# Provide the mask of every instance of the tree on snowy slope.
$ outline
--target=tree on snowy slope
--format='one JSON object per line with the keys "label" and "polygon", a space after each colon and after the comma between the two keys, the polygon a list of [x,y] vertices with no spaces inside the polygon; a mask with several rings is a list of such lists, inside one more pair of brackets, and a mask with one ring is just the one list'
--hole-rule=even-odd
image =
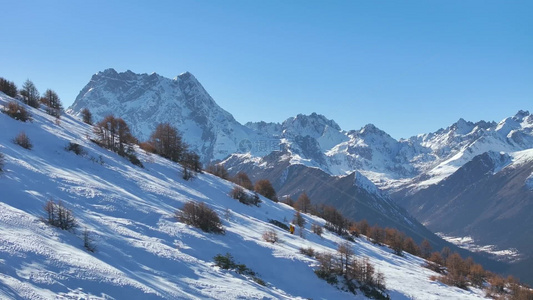
{"label": "tree on snowy slope", "polygon": [[253,184],[252,182],[246,173],[242,171],[240,171],[230,180],[244,188],[249,190],[253,190]]}
{"label": "tree on snowy slope", "polygon": [[125,154],[125,146],[135,142],[135,138],[131,134],[131,132],[127,124],[124,120],[120,118],[116,118],[112,115],[108,115],[101,121],[96,124],[94,128],[94,133],[98,136],[99,140],[98,141],[102,146],[120,154]]}
{"label": "tree on snowy slope", "polygon": [[190,202],[185,203],[182,209],[175,212],[175,217],[180,221],[186,224],[191,225],[200,229],[205,232],[213,232],[219,234],[224,234],[225,232],[224,228],[220,219],[217,213],[203,202],[198,203],[193,201],[188,201]]}
{"label": "tree on snowy slope", "polygon": [[144,167],[142,163],[135,154],[132,144],[136,144],[137,140],[132,135],[128,125],[123,119],[114,117],[113,115],[109,115],[94,126],[93,131],[98,137],[96,143],[103,147],[111,150],[122,156],[127,158],[131,163],[140,167]]}
{"label": "tree on snowy slope", "polygon": [[301,211],[301,212],[306,213],[310,212],[311,208],[311,202],[309,198],[305,192],[303,192],[298,198],[295,204],[294,203],[294,208]]}
{"label": "tree on snowy slope", "polygon": [[23,105],[19,104],[19,102],[15,100],[12,100],[4,106],[2,112],[15,119],[20,121],[25,122],[29,120],[31,121],[31,116],[29,112],[27,111]]}
{"label": "tree on snowy slope", "polygon": [[229,175],[227,171],[223,165],[221,164],[212,164],[207,166],[206,171],[207,172],[216,176],[220,178],[225,179],[227,180],[229,177]]}
{"label": "tree on snowy slope", "polygon": [[156,153],[161,156],[169,159],[173,161],[178,162],[182,160],[183,156],[187,149],[187,145],[182,142],[182,138],[177,129],[168,123],[160,123],[151,135],[148,142],[150,144],[154,147]]}
{"label": "tree on snowy slope", "polygon": [[92,114],[88,108],[85,108],[81,110],[82,119],[84,123],[91,125],[93,124]]}
{"label": "tree on snowy slope", "polygon": [[260,194],[267,198],[276,202],[278,201],[276,194],[276,192],[269,180],[265,179],[264,179],[257,181],[254,187],[255,191]]}
{"label": "tree on snowy slope", "polygon": [[17,95],[17,88],[14,82],[12,82],[1,77],[0,78],[0,91],[13,98],[15,98]]}
{"label": "tree on snowy slope", "polygon": [[58,118],[60,117],[63,107],[60,99],[56,92],[50,89],[47,89],[44,94],[42,98],[42,102],[47,106],[46,112],[50,115],[54,116]]}
{"label": "tree on snowy slope", "polygon": [[184,167],[191,171],[196,172],[201,172],[202,170],[202,164],[200,161],[200,156],[196,153],[192,151],[186,151],[183,155],[181,162]]}
{"label": "tree on snowy slope", "polygon": [[4,170],[5,160],[4,154],[0,152],[0,172],[1,174]]}
{"label": "tree on snowy slope", "polygon": [[55,202],[53,200],[49,200],[43,208],[46,213],[46,217],[44,220],[46,223],[52,226],[57,227],[63,230],[73,230],[77,225],[76,219],[74,217],[72,211],[66,208],[61,201]]}
{"label": "tree on snowy slope", "polygon": [[25,103],[35,108],[39,107],[39,93],[36,87],[32,81],[28,79],[24,82],[24,83],[20,92],[23,98],[24,103]]}
{"label": "tree on snowy slope", "polygon": [[200,156],[194,152],[188,150],[188,145],[183,140],[181,135],[177,129],[168,123],[160,123],[151,135],[148,141],[140,144],[140,147],[146,151],[157,154],[172,161],[181,163],[183,167],[183,178],[187,180],[194,177],[194,173],[202,171],[202,165],[200,161]]}
{"label": "tree on snowy slope", "polygon": [[318,215],[327,221],[325,227],[325,228],[334,232],[341,235],[345,232],[348,224],[348,221],[338,210],[331,206],[326,205],[322,205],[319,210]]}

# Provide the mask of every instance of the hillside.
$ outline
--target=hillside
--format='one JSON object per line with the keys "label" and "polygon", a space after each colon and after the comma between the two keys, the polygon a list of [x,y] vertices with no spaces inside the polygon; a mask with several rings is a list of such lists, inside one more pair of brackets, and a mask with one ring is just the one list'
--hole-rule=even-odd
{"label": "hillside", "polygon": [[[449,236],[462,237],[471,237],[477,244],[485,245],[498,244],[497,250],[502,250],[510,248],[526,257],[530,257],[533,253],[531,247],[533,243],[533,204],[531,200],[533,196],[533,188],[530,183],[533,172],[533,149],[506,154],[487,152],[475,157],[437,185],[433,185],[414,193],[399,197],[402,204],[429,228],[435,232],[441,232]],[[517,258],[504,252],[503,259],[514,260]],[[529,281],[531,276],[527,276]]]}
{"label": "hillside", "polygon": [[[342,239],[328,232],[319,237],[309,230],[312,223],[324,224],[324,220],[306,215],[305,239],[291,234],[268,223],[269,218],[283,222],[292,219],[295,210],[285,205],[262,198],[260,207],[244,205],[227,196],[234,184],[208,174],[199,174],[191,182],[181,179],[181,167],[155,155],[149,155],[137,149],[137,153],[145,167],[140,169],[114,153],[101,148],[89,140],[92,128],[69,115],[63,115],[59,123],[41,110],[29,108],[34,121],[23,123],[0,113],[0,150],[5,156],[4,172],[0,176],[0,298],[13,299],[203,299],[207,298],[226,299],[365,299],[361,292],[356,296],[333,287],[317,277],[313,271],[317,261],[298,253],[300,247],[312,247],[318,251],[334,253]],[[385,282],[392,299],[480,299],[484,293],[475,289],[467,291],[447,286],[428,278],[436,273],[422,267],[423,260],[407,254],[403,257],[395,256],[390,249],[373,245],[360,237],[351,246],[358,257],[367,257],[385,276]],[[204,202],[224,218],[225,235],[209,234],[176,221],[174,211],[190,200]],[[60,200],[72,211],[79,225],[75,232],[62,231],[47,225],[40,220],[44,215],[43,206],[49,199]],[[230,252],[236,260],[256,272],[266,285],[261,285],[242,275],[214,267],[213,256]],[[33,150],[26,150],[13,143],[12,139],[23,130],[33,142]],[[95,253],[86,252],[80,235],[84,228],[88,230],[97,248]],[[261,234],[268,229],[274,230],[282,240],[274,245],[263,241]],[[64,150],[69,141],[82,146],[86,153],[80,156]],[[11,99],[0,92],[0,106]]]}

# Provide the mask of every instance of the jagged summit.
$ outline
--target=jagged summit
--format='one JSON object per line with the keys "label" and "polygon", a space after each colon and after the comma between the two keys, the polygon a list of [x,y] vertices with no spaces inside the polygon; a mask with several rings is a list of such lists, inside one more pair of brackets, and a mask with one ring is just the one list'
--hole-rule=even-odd
{"label": "jagged summit", "polygon": [[193,80],[197,81],[196,77],[191,73],[188,71],[186,71],[178,75],[175,79],[188,80]]}
{"label": "jagged summit", "polygon": [[[373,124],[369,123],[359,130],[358,133],[358,134],[362,135],[366,135],[373,134],[377,135],[390,137],[390,135]],[[352,132],[354,133],[358,131],[356,131]]]}
{"label": "jagged summit", "polygon": [[474,123],[469,121],[467,121],[462,118],[460,118],[460,119],[449,127],[448,126],[448,130],[453,132],[454,134],[459,135],[464,135],[470,133],[476,127]]}
{"label": "jagged summit", "polygon": [[530,116],[530,112],[527,110],[523,111],[525,110],[520,110],[515,114],[514,118],[519,119],[523,119]]}
{"label": "jagged summit", "polygon": [[95,74],[96,75],[103,74],[112,75],[116,75],[119,73],[113,68],[108,68],[103,71],[100,71]]}
{"label": "jagged summit", "polygon": [[314,112],[309,115],[299,114],[295,117],[289,118],[282,123],[286,127],[296,124],[302,127],[312,126],[316,129],[322,128],[328,126],[336,130],[341,131],[340,126],[333,120],[329,119],[322,115]]}
{"label": "jagged summit", "polygon": [[221,159],[238,150],[239,142],[251,136],[251,130],[238,123],[231,114],[220,107],[216,103],[195,77],[189,72],[183,73],[173,79],[166,78],[155,73],[149,74],[137,74],[131,71],[119,72],[111,68],[95,74],[79,94],[70,109],[71,112],[78,113],[84,108],[89,108],[96,121],[103,119],[106,115],[112,114],[123,119],[129,124],[133,134],[141,141],[146,140],[158,124],[164,122],[170,123],[179,129],[183,134],[185,141],[190,144],[192,149],[198,152],[205,162],[216,159]]}

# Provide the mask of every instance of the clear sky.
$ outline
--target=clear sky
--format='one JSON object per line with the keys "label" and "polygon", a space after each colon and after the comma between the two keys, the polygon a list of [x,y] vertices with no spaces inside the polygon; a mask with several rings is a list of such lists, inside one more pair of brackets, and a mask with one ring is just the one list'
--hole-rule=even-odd
{"label": "clear sky", "polygon": [[193,73],[219,105],[234,115],[242,123],[259,120],[280,122],[299,113],[316,112],[336,121],[345,130],[358,129],[370,122],[399,139],[449,126],[459,119],[497,121],[514,114],[521,109],[533,112],[533,1],[446,0],[384,1],[244,0],[184,1],[88,1],[56,0],[48,1],[0,0],[0,76],[15,82],[19,87],[29,77],[42,93],[48,88],[54,89],[68,108],[93,74],[108,68],[139,73],[156,73],[171,78],[187,70]]}

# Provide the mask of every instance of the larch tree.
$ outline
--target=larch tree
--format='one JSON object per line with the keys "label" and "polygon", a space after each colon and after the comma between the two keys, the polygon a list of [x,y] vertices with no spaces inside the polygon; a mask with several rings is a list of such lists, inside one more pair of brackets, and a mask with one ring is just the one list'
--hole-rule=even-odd
{"label": "larch tree", "polygon": [[1,77],[0,78],[0,91],[13,98],[15,98],[17,95],[17,88],[14,82],[8,80]]}
{"label": "larch tree", "polygon": [[276,203],[278,200],[276,194],[276,192],[271,183],[268,179],[263,179],[258,181],[257,181],[254,187],[255,191],[260,194],[271,200],[275,201]]}
{"label": "larch tree", "polygon": [[352,248],[352,246],[349,242],[345,241],[345,242],[340,243],[337,250],[339,255],[340,271],[341,275],[346,275],[349,273],[348,269],[351,264],[352,258],[354,254],[354,252]]}
{"label": "larch tree", "polygon": [[161,156],[169,159],[173,161],[178,162],[182,160],[183,156],[186,151],[186,145],[182,142],[182,138],[177,129],[168,123],[160,123],[156,128],[154,132],[152,133],[148,142],[155,148],[157,154]]}
{"label": "larch tree", "polygon": [[301,228],[305,225],[306,221],[305,220],[301,214],[300,211],[296,211],[294,215],[293,221],[292,222],[297,225],[297,226]]}
{"label": "larch tree", "polygon": [[136,140],[131,134],[130,130],[127,124],[123,119],[114,117],[113,115],[108,115],[101,121],[97,123],[94,129],[95,134],[97,134],[100,143],[105,147],[111,150],[120,154],[124,154],[125,150],[125,145],[132,143]]}
{"label": "larch tree", "polygon": [[93,124],[92,114],[88,108],[83,108],[80,113],[81,113],[82,119],[84,123],[91,125]]}
{"label": "larch tree", "polygon": [[233,182],[241,186],[246,189],[251,190],[255,189],[252,182],[246,173],[242,171],[238,172],[233,179]]}
{"label": "larch tree", "polygon": [[49,114],[58,118],[60,117],[63,107],[60,99],[56,92],[50,89],[47,89],[44,94],[43,97],[45,101],[44,101],[47,107],[46,112]]}
{"label": "larch tree", "polygon": [[432,252],[432,247],[428,240],[426,239],[424,239],[421,244],[420,246],[421,254],[422,258],[426,258],[425,259],[429,258]]}
{"label": "larch tree", "polygon": [[310,211],[311,207],[311,201],[305,192],[303,192],[298,198],[295,204],[295,208],[299,210],[304,213],[308,213]]}
{"label": "larch tree", "polygon": [[24,83],[20,92],[23,98],[24,103],[25,103],[35,108],[39,107],[39,93],[36,87],[32,81],[28,79],[24,82]]}

